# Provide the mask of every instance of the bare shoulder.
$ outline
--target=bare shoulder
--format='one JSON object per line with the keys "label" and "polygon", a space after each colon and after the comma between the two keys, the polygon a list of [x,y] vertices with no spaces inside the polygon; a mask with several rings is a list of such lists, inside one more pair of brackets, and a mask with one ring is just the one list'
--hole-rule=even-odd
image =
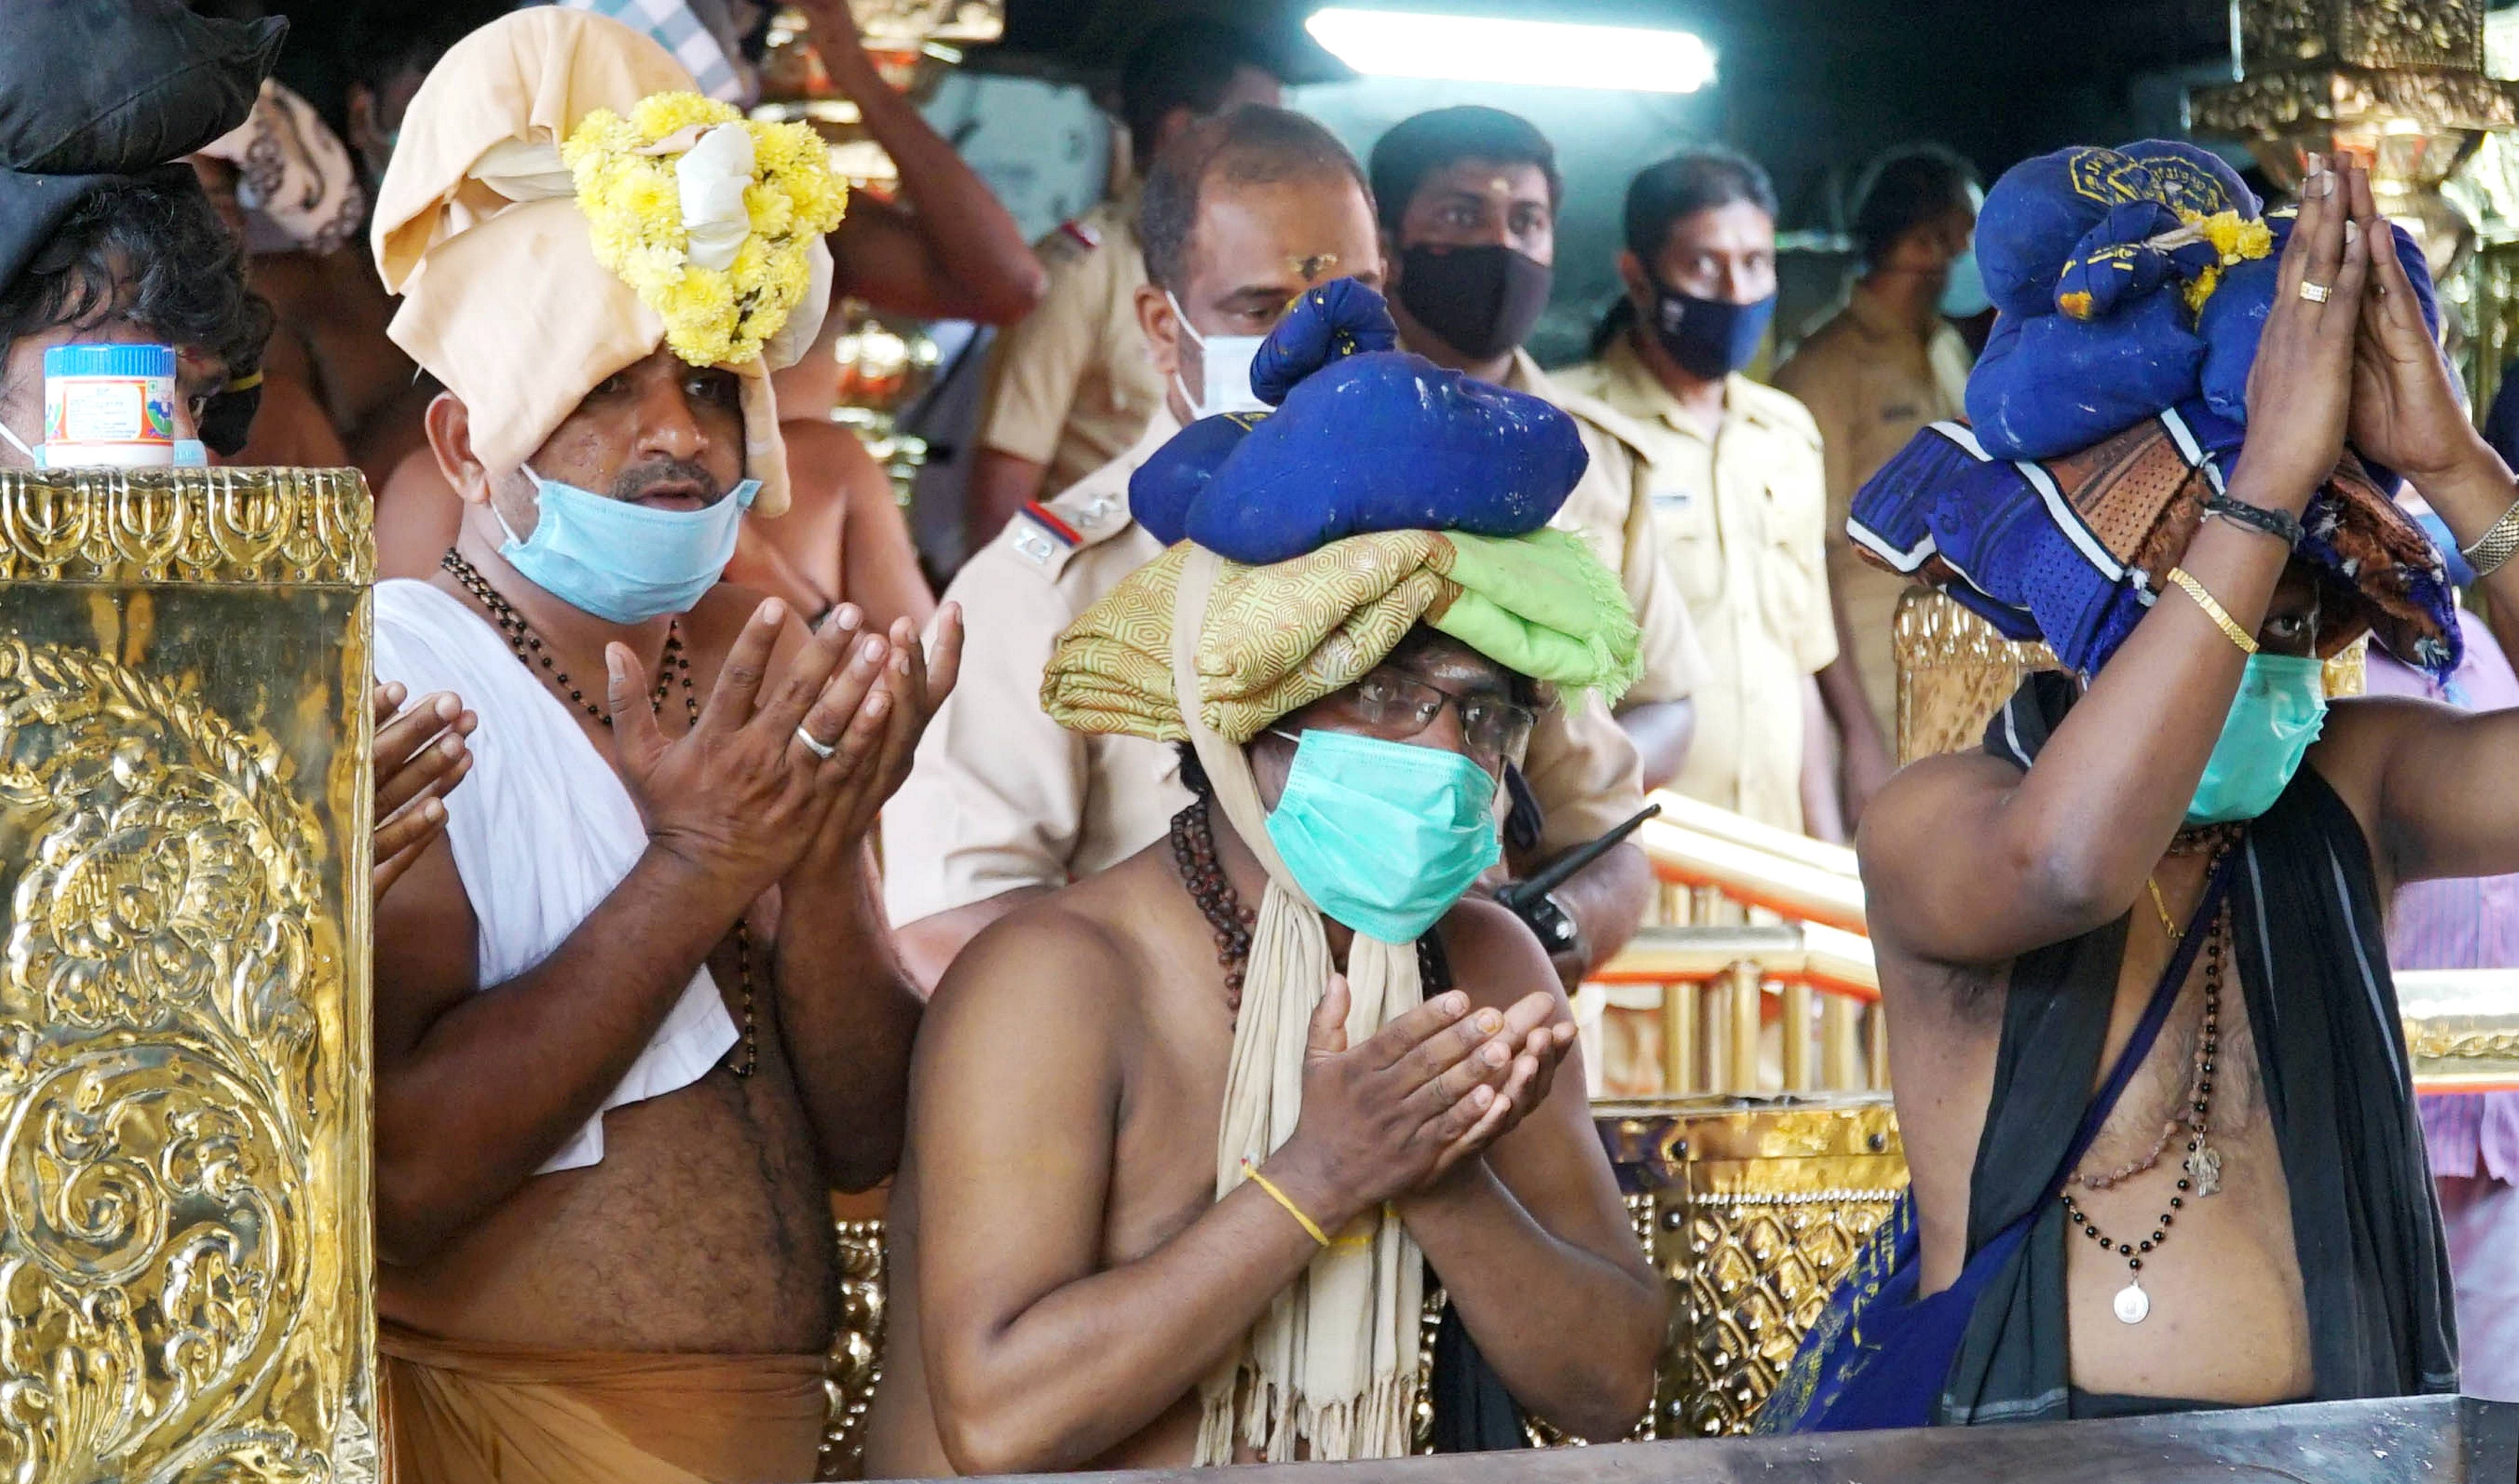
{"label": "bare shoulder", "polygon": [[1132,1013],[1135,957],[1123,935],[1098,913],[1078,909],[1073,886],[1024,904],[989,925],[956,955],[938,986],[921,1025],[915,1055],[923,1065],[1009,1055],[1093,1065],[1107,1057],[1118,1029]]}
{"label": "bare shoulder", "polygon": [[1458,988],[1470,997],[1473,1004],[1500,1008],[1513,1004],[1537,989],[1565,999],[1562,982],[1532,933],[1505,908],[1479,896],[1459,901],[1440,922],[1439,933]]}
{"label": "bare shoulder", "polygon": [[874,460],[858,437],[845,427],[821,418],[802,418],[782,423],[780,431],[785,444],[792,491],[798,498],[834,497],[847,490],[853,476],[875,466]]}
{"label": "bare shoulder", "polygon": [[1966,868],[1966,855],[1951,851],[1949,821],[1963,805],[1977,797],[2019,785],[2022,769],[2006,761],[1972,749],[1920,759],[1895,772],[1866,809],[1855,840],[1859,867],[1869,892],[1926,861],[1947,860],[1955,868]]}

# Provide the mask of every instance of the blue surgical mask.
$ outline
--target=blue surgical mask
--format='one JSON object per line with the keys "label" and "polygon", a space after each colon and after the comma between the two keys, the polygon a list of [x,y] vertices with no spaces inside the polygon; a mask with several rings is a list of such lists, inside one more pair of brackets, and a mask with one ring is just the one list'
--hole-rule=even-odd
{"label": "blue surgical mask", "polygon": [[612,623],[626,625],[689,611],[721,576],[735,547],[741,517],[755,500],[762,482],[746,478],[711,506],[691,511],[658,509],[610,498],[540,476],[528,466],[524,471],[536,486],[540,518],[530,538],[519,540],[492,505],[506,538],[500,554],[528,580],[573,606]]}
{"label": "blue surgical mask", "polygon": [[2238,689],[2186,815],[2188,825],[2251,820],[2270,809],[2302,765],[2306,752],[2321,731],[2326,709],[2322,661],[2313,658],[2259,652],[2249,656]]}
{"label": "blue surgical mask", "polygon": [[1283,794],[1266,820],[1266,831],[1298,886],[1329,917],[1370,938],[1392,943],[1412,942],[1434,926],[1500,857],[1498,826],[1493,810],[1497,780],[1459,752],[1316,728],[1302,733]]}
{"label": "blue surgical mask", "polygon": [[1975,317],[1992,306],[1972,246],[1952,261],[1946,284],[1938,305],[1939,313],[1948,318],[1964,320]]}

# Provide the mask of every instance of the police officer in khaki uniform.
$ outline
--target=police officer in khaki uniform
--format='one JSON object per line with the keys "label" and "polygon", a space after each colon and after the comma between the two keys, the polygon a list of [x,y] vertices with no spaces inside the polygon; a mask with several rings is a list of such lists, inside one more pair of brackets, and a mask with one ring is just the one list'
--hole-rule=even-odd
{"label": "police officer in khaki uniform", "polygon": [[[1167,406],[1124,456],[1047,503],[1029,507],[960,571],[947,596],[962,605],[967,636],[960,681],[922,740],[910,777],[885,810],[886,901],[911,973],[931,986],[965,941],[1021,901],[1106,866],[1159,838],[1187,800],[1172,749],[1131,739],[1069,734],[1039,711],[1040,670],[1058,633],[1160,546],[1128,514],[1127,478],[1188,417],[1260,406],[1248,391],[1248,360],[1285,306],[1307,285],[1343,276],[1379,285],[1382,264],[1369,198],[1354,159],[1318,124],[1279,109],[1248,108],[1200,125],[1158,159],[1142,221],[1154,283],[1139,295],[1144,331],[1167,389]],[[1543,818],[1538,842],[1515,860],[1526,867],[1608,831],[1643,805],[1635,752],[1596,700],[1581,708],[1551,708],[1531,743],[1525,772]],[[1620,947],[1640,920],[1653,889],[1643,854],[1628,844],[1588,868],[1556,894],[1582,938],[1559,962],[1572,976]]]}
{"label": "police officer in khaki uniform", "polygon": [[[1986,307],[1971,249],[1977,195],[1971,170],[1960,157],[1932,147],[1910,147],[1876,161],[1857,199],[1854,233],[1863,267],[1845,307],[1807,339],[1776,372],[1775,385],[1801,400],[1820,427],[1827,454],[1829,562],[1843,659],[1821,677],[1845,752],[1847,824],[1851,826],[1890,769],[1896,680],[1890,627],[1907,580],[1861,561],[1844,533],[1851,501],[1863,483],[1925,424],[1961,415],[1971,356],[1944,314],[1967,317]],[[1845,726],[1858,689],[1868,702],[1875,721],[1869,736]]]}
{"label": "police officer in khaki uniform", "polygon": [[1647,785],[1657,788],[1678,776],[1689,750],[1693,720],[1692,693],[1706,664],[1684,598],[1669,577],[1650,503],[1648,430],[1601,401],[1551,380],[1521,346],[1546,306],[1552,280],[1555,212],[1563,190],[1551,144],[1526,120],[1491,108],[1458,107],[1418,114],[1392,128],[1371,152],[1371,175],[1392,284],[1392,313],[1407,348],[1467,374],[1551,401],[1575,416],[1592,461],[1554,523],[1583,535],[1605,563],[1619,573],[1643,632],[1646,674],[1622,701],[1617,719],[1638,747]]}
{"label": "police officer in khaki uniform", "polygon": [[1629,293],[1606,328],[1598,360],[1560,373],[1559,384],[1596,396],[1644,430],[1654,516],[1709,662],[1696,688],[1697,730],[1676,789],[1780,829],[1804,829],[1804,720],[1813,677],[1838,653],[1825,577],[1826,479],[1818,429],[1798,401],[1739,374],[1758,350],[1772,317],[1776,295],[1774,196],[1764,170],[1732,151],[1700,148],[1647,169],[1629,185],[1619,272]]}
{"label": "police officer in khaki uniform", "polygon": [[[1111,197],[1044,237],[1034,248],[1048,271],[1047,291],[1037,311],[995,338],[985,362],[978,442],[970,482],[968,539],[975,551],[1027,503],[1070,487],[1128,449],[1165,400],[1138,323],[1134,298],[1146,276],[1135,225],[1141,185],[1132,174]],[[1247,103],[1277,104],[1281,86],[1260,42],[1232,26],[1195,17],[1158,24],[1132,51],[1122,72],[1122,108],[1135,160],[1146,162],[1192,122]]]}

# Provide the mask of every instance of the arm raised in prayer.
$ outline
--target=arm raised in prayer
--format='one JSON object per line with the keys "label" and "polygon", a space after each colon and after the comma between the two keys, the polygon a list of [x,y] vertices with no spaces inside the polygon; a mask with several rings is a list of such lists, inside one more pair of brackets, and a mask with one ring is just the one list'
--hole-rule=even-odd
{"label": "arm raised in prayer", "polygon": [[623,881],[537,966],[508,982],[477,990],[476,924],[448,846],[434,843],[376,906],[376,1169],[378,1247],[389,1261],[420,1262],[511,1193],[598,1110],[741,912],[793,865],[845,783],[845,758],[822,765],[793,735],[817,700],[853,715],[881,671],[881,655],[840,659],[852,634],[833,622],[813,639],[766,703],[756,704],[785,611],[769,602],[753,615],[720,672],[697,727],[670,744],[659,734],[645,680],[626,647],[610,650],[610,697],[622,772],[648,824],[649,843]]}
{"label": "arm raised in prayer", "polygon": [[[1508,1124],[1484,1151],[1399,1203],[1399,1209],[1475,1340],[1518,1403],[1577,1437],[1612,1442],[1625,1435],[1652,1404],[1655,1366],[1664,1332],[1666,1298],[1630,1228],[1619,1192],[1592,1122],[1569,1007],[1527,931],[1490,903],[1469,900],[1448,916],[1442,929],[1451,963],[1475,967],[1460,978],[1473,1005],[1500,1011],[1522,1035]],[[1530,1001],[1546,998],[1534,1017]]]}
{"label": "arm raised in prayer", "polygon": [[843,1190],[864,1190],[892,1173],[900,1152],[911,1046],[923,1001],[893,949],[867,841],[879,809],[906,775],[919,736],[957,679],[962,634],[959,608],[950,604],[938,619],[933,654],[926,652],[910,618],[895,619],[881,679],[856,712],[810,713],[804,727],[823,739],[850,731],[832,764],[859,759],[812,846],[782,886],[776,967],[778,1025],[829,1179]]}
{"label": "arm raised in prayer", "polygon": [[[940,985],[917,1047],[911,1093],[921,1331],[935,1419],[948,1460],[966,1474],[1082,1467],[1181,1404],[1319,1250],[1312,1236],[1255,1180],[1178,1212],[1165,1190],[1185,1138],[1206,1190],[1215,1135],[1121,1127],[1133,1097],[1159,1096],[1136,1081],[1177,1075],[1181,1050],[1148,1043],[1180,1032],[1116,987],[1157,971],[1100,928],[1049,905],[1028,908],[975,939]],[[1314,1017],[1300,1126],[1261,1172],[1326,1233],[1466,1156],[1493,1123],[1501,1069],[1479,1053],[1505,1026],[1453,992],[1399,1018],[1352,1052],[1345,1047],[1346,988],[1335,980]],[[1133,1157],[1152,1167],[1125,1174],[1116,1164]]]}
{"label": "arm raised in prayer", "polygon": [[[1992,964],[2102,926],[2130,908],[2181,825],[2241,677],[2246,654],[2194,599],[2179,591],[2164,595],[2114,653],[2025,772],[1978,752],[1923,760],[1893,777],[1863,816],[1857,841],[1875,936],[1892,951],[1947,965]],[[2349,405],[2359,298],[2370,257],[2367,232],[2346,232],[2352,198],[2368,191],[2361,171],[2320,170],[2306,183],[2300,219],[2286,248],[2249,388],[2249,434],[2229,490],[2241,502],[2299,514],[2339,458]],[[2281,543],[2224,519],[2200,527],[2181,563],[2246,633],[2264,625],[2290,553]],[[2298,292],[2303,282],[2331,287],[2331,299],[2315,303]]]}
{"label": "arm raised in prayer", "polygon": [[852,193],[847,217],[829,238],[840,291],[862,298],[882,310],[931,319],[965,319],[993,325],[1011,325],[1040,301],[1046,276],[1009,213],[958,154],[879,73],[867,58],[847,0],[804,0],[801,5],[828,75],[858,107],[867,132],[897,165],[902,192],[913,209],[906,210],[862,192]]}
{"label": "arm raised in prayer", "polygon": [[[2511,764],[2519,756],[2519,711],[2468,713],[2417,700],[2370,698],[2337,704],[2312,759],[2357,812],[2372,845],[2383,888],[2415,879],[2496,875],[2519,871],[2519,793],[2507,787]],[[2453,373],[2421,315],[2414,289],[2395,252],[2375,253],[2362,309],[2352,408],[2352,440],[2373,458],[2407,475],[2463,546],[2473,546],[2519,500],[2510,468],[2466,417]],[[2481,579],[2495,612],[2519,611],[2519,562],[2505,562]],[[2389,231],[2372,202],[2362,201],[2365,234]]]}

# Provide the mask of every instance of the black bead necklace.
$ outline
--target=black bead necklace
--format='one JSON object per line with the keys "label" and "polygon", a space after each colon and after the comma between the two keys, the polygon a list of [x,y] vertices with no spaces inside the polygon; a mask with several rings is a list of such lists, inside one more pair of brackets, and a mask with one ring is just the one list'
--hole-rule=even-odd
{"label": "black bead necklace", "polygon": [[[531,673],[539,666],[580,710],[607,727],[613,725],[611,716],[589,702],[553,659],[518,610],[492,587],[477,569],[451,547],[441,558],[441,566],[482,606],[520,663]],[[759,1050],[756,992],[747,924],[739,917],[733,926],[742,1011],[741,1033],[742,1061],[728,1068],[737,1078],[749,1078],[757,1070]],[[652,702],[661,708],[678,680],[689,723],[696,727],[700,709],[678,621],[669,630]]]}
{"label": "black bead necklace", "polygon": [[[2184,1123],[2190,1135],[2175,1190],[2148,1238],[2133,1243],[2109,1239],[2075,1202],[2069,1184],[2061,1196],[2068,1220],[2101,1248],[2126,1259],[2130,1282],[2114,1295],[2113,1311],[2122,1324],[2139,1324],[2149,1314],[2149,1298],[2140,1282],[2144,1256],[2164,1242],[2188,1194],[2203,1198],[2219,1193],[2222,1156],[2206,1141],[2218,1053],[2218,1023],[2228,934],[2228,910],[2217,914],[2205,942],[2204,1000],[2199,1052]],[[2097,1189],[2116,1182],[2119,1177],[2103,1177],[2105,1184],[2083,1181]]]}
{"label": "black bead necklace", "polygon": [[[1212,824],[1211,800],[1202,793],[1173,816],[1169,834],[1176,872],[1216,938],[1218,965],[1224,968],[1228,1016],[1238,1018],[1257,912],[1244,907],[1217,858]],[[1431,995],[1451,987],[1450,976],[1436,934],[1430,931],[1415,942],[1423,993]]]}

